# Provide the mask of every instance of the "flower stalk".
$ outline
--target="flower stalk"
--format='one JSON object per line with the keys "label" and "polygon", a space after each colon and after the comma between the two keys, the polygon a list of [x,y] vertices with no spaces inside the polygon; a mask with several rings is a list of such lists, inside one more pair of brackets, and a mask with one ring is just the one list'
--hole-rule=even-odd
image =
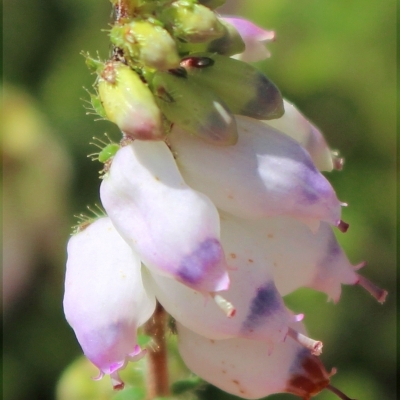
{"label": "flower stalk", "polygon": [[152,317],[144,326],[144,333],[152,338],[152,339],[147,349],[147,366],[148,366],[146,378],[147,390],[147,398],[149,400],[169,395],[169,385],[167,355],[166,328],[167,314],[159,302],[157,302],[155,311]]}

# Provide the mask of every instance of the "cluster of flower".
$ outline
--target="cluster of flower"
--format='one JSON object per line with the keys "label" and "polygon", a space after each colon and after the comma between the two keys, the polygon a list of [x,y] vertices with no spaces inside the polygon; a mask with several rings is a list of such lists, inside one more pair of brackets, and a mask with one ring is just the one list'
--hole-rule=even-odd
{"label": "cluster of flower", "polygon": [[235,18],[220,18],[213,10],[222,1],[159,1],[113,1],[116,9],[116,22],[109,34],[114,47],[112,58],[105,63],[87,58],[99,76],[96,83],[99,97],[93,96],[92,103],[104,117],[116,123],[123,133],[123,141],[105,149],[98,157],[105,163],[100,190],[102,204],[107,214],[81,226],[69,241],[64,303],[66,318],[73,328],[86,356],[100,371],[99,377],[109,374],[116,389],[124,387],[117,371],[146,354],[137,344],[137,329],[152,316],[157,299],[176,322],[181,356],[189,368],[201,377],[226,391],[245,398],[256,398],[279,392],[289,392],[307,399],[327,387],[343,398],[348,398],[328,383],[330,375],[318,359],[323,343],[307,337],[300,315],[293,315],[285,306],[282,297],[302,286],[325,292],[335,302],[339,300],[342,284],[360,284],[382,302],[386,294],[355,271],[360,267],[351,265],[335,238],[332,227],[345,231],[348,227],[340,218],[342,205],[322,172],[341,168],[341,160],[329,148],[320,132],[290,104],[282,99],[278,89],[263,75],[244,61],[253,61],[269,56],[263,42],[274,38],[273,32],[265,31],[247,21]]}

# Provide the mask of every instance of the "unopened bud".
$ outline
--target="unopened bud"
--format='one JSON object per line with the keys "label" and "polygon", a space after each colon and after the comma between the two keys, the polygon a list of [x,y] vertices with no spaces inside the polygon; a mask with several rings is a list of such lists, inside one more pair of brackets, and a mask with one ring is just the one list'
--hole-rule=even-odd
{"label": "unopened bud", "polygon": [[281,117],[284,112],[283,100],[279,90],[272,82],[254,67],[244,62],[216,54],[206,53],[201,53],[188,56],[181,61],[181,66],[187,70],[189,76],[201,86],[206,86],[211,89],[223,99],[233,114],[237,114],[246,116],[257,119],[272,119]]}
{"label": "unopened bud", "polygon": [[162,120],[161,113],[155,102],[153,95],[147,86],[131,68],[121,62],[115,61],[109,61],[105,66],[98,80],[98,92],[106,115],[109,120],[117,124],[123,133],[130,138],[145,140],[161,140],[164,134],[162,127]]}
{"label": "unopened bud", "polygon": [[168,6],[161,15],[162,20],[172,31],[175,37],[185,42],[195,43],[208,42],[222,36],[224,33],[224,27],[214,12],[208,8],[200,4],[191,4],[186,1],[178,0],[169,7]]}
{"label": "unopened bud", "polygon": [[[217,95],[206,87],[197,84],[188,77],[183,69],[171,73],[157,72],[154,76],[152,84],[157,103],[164,114],[171,122],[175,123],[183,129],[194,135],[198,136],[211,143],[221,145],[234,145],[237,141],[237,136],[236,123],[232,114],[227,107]],[[179,75],[179,71],[183,71],[183,75]]]}
{"label": "unopened bud", "polygon": [[146,21],[134,21],[127,24],[121,25],[115,25],[110,32],[110,38],[112,43],[123,50],[126,56],[129,56],[133,61],[142,63],[148,67],[160,70],[166,70],[175,68],[179,66],[179,57],[175,42],[167,31],[161,27]]}

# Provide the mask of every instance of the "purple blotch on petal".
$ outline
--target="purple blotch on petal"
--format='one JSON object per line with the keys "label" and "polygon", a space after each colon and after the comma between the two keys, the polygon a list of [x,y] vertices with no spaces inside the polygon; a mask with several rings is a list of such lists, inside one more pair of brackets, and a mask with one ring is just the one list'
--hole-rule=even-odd
{"label": "purple blotch on petal", "polygon": [[213,269],[223,258],[223,253],[221,245],[217,239],[209,238],[200,243],[196,250],[184,257],[178,270],[177,274],[181,279],[183,283],[193,284],[191,285],[197,284],[204,279],[208,272],[213,270]]}
{"label": "purple blotch on petal", "polygon": [[332,190],[330,185],[328,181],[320,174],[312,162],[312,161],[308,159],[304,159],[303,173],[303,177],[305,184],[302,191],[303,196],[306,204],[313,204],[319,201],[323,197],[328,197],[332,194]]}
{"label": "purple blotch on petal", "polygon": [[256,296],[252,299],[250,307],[250,312],[247,317],[242,326],[242,330],[246,330],[251,329],[263,323],[264,323],[265,319],[272,315],[277,311],[282,310],[282,301],[280,296],[273,282],[270,282],[258,288]]}

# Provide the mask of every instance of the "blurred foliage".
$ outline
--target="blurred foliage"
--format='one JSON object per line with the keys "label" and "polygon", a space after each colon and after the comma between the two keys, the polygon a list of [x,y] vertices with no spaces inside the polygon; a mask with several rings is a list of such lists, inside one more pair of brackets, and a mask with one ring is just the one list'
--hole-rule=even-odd
{"label": "blurred foliage", "polygon": [[[395,232],[396,228],[395,177],[396,148],[395,109],[396,4],[394,0],[302,0],[256,0],[238,1],[228,0],[226,10],[248,17],[263,27],[277,31],[277,41],[268,45],[273,57],[257,64],[278,86],[286,98],[297,105],[325,134],[333,148],[338,148],[346,159],[344,171],[328,174],[340,198],[349,203],[343,217],[351,226],[347,234],[339,234],[339,239],[353,263],[368,260],[364,274],[390,291],[387,302],[382,307],[358,287],[344,287],[341,301],[336,305],[326,302],[325,296],[306,290],[290,295],[286,302],[295,312],[305,312],[309,334],[325,342],[323,360],[328,367],[336,366],[339,372],[332,382],[351,396],[364,400],[396,399]],[[94,79],[88,72],[80,52],[84,50],[106,58],[109,52],[107,31],[111,13],[108,0],[4,0],[4,85],[3,121],[14,121],[3,125],[3,152],[5,177],[3,184],[6,234],[18,238],[8,246],[14,256],[12,270],[16,279],[21,266],[26,271],[9,300],[3,304],[4,329],[3,394],[6,400],[46,400],[55,398],[56,383],[63,370],[62,380],[73,377],[74,385],[94,385],[102,394],[108,384],[107,380],[93,383],[89,378],[95,374],[82,359],[67,367],[81,352],[62,314],[62,283],[65,257],[63,248],[68,237],[68,229],[74,222],[73,216],[98,200],[98,165],[85,157],[96,150],[89,144],[93,136],[102,137],[105,130],[116,140],[120,134],[111,123],[93,120],[88,102],[89,98],[83,87],[90,88]],[[210,386],[197,391],[201,399],[229,400],[234,398]],[[135,393],[121,392],[119,399],[135,399]],[[320,400],[334,399],[333,393],[319,395]],[[288,395],[275,395],[269,399],[293,399]],[[83,365],[77,374],[73,365]],[[7,97],[7,90],[18,95]],[[82,395],[81,400],[94,398]]]}

